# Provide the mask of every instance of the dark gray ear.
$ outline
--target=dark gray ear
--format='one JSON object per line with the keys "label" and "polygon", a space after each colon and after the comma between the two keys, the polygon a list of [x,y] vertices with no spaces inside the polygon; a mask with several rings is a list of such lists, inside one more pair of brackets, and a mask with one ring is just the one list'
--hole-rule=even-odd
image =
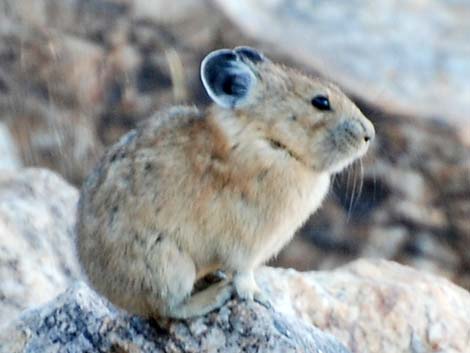
{"label": "dark gray ear", "polygon": [[251,69],[234,50],[222,49],[210,53],[202,60],[200,73],[203,84],[208,94],[214,102],[220,106],[227,108],[233,108],[242,106],[246,101],[256,83],[256,77]]}
{"label": "dark gray ear", "polygon": [[257,63],[262,62],[267,60],[263,53],[262,53],[255,49],[250,47],[244,46],[239,46],[234,49],[235,53],[247,60],[251,61],[251,62],[256,64]]}

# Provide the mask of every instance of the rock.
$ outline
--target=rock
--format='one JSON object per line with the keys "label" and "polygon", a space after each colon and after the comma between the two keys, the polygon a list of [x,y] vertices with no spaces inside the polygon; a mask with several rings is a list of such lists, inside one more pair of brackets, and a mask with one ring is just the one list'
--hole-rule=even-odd
{"label": "rock", "polygon": [[1,172],[0,181],[0,325],[4,323],[26,308],[44,303],[63,291],[71,282],[79,277],[79,268],[73,249],[73,230],[78,192],[57,175],[46,170],[34,169],[25,169],[17,172]]}
{"label": "rock", "polygon": [[350,92],[371,104],[380,106],[390,112],[433,118],[448,119],[470,132],[470,115],[463,113],[470,110],[470,84],[467,78],[470,74],[470,63],[468,59],[470,45],[464,34],[470,30],[470,3],[463,1],[380,0],[372,3],[366,0],[346,1],[318,1],[300,0],[290,1],[268,0],[216,0],[216,2],[244,33],[251,35],[261,41],[270,43],[300,62],[336,80]]}
{"label": "rock", "polygon": [[8,128],[4,122],[0,122],[0,170],[4,171],[7,170],[15,170],[19,168],[21,164],[17,147]]}
{"label": "rock", "polygon": [[[160,327],[154,322],[131,316],[112,307],[83,284],[79,283],[48,304],[25,312],[0,333],[0,342],[4,342],[2,353],[65,352],[197,352],[326,352],[378,353],[431,352],[464,353],[468,347],[468,329],[470,325],[470,293],[444,279],[383,260],[369,261],[361,260],[334,271],[301,273],[294,270],[285,270],[266,267],[258,271],[256,279],[272,302],[275,309],[268,309],[256,303],[232,299],[221,308],[203,317],[184,321],[170,321]],[[348,351],[337,340],[347,345]]]}
{"label": "rock", "polygon": [[152,322],[136,317],[132,317],[111,307],[86,286],[79,283],[47,305],[35,310],[26,311],[19,319],[12,323],[0,333],[1,353],[66,352],[127,352],[131,353],[148,352],[260,352],[273,353],[277,352],[348,353],[347,349],[331,336],[294,317],[285,317],[254,303],[239,303],[232,300],[221,309],[206,316],[192,320],[170,322],[164,330]]}
{"label": "rock", "polygon": [[468,332],[470,325],[470,293],[442,278],[391,262],[380,260],[369,261],[361,260],[333,271],[301,273],[295,271],[266,268],[261,269],[258,274],[258,281],[272,299],[273,307],[284,314],[298,317],[335,336],[354,353],[398,353],[435,352],[458,353],[468,352],[469,343]]}

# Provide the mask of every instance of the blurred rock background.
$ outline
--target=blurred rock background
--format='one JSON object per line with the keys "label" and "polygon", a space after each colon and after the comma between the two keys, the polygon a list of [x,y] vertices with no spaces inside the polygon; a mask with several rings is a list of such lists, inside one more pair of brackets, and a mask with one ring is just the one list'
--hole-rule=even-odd
{"label": "blurred rock background", "polygon": [[107,146],[154,111],[176,103],[191,103],[202,107],[210,103],[199,81],[199,62],[206,53],[216,48],[249,45],[260,48],[273,60],[292,65],[312,74],[325,75],[346,89],[376,126],[377,138],[368,156],[337,177],[324,207],[310,221],[272,264],[300,269],[331,269],[359,257],[385,258],[443,275],[470,290],[470,114],[470,43],[470,4],[462,0],[365,1],[245,0],[172,0],[1,0],[0,8],[0,166],[13,169],[21,165],[47,167],[59,173],[70,182],[78,186]]}

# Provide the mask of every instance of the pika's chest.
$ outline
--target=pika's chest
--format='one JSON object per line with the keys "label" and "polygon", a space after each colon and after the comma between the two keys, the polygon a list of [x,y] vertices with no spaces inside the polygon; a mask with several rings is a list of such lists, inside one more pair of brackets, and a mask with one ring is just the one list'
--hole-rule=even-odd
{"label": "pika's chest", "polygon": [[276,200],[280,203],[273,212],[267,215],[265,229],[257,235],[259,239],[256,244],[258,253],[255,260],[258,264],[264,262],[279,252],[292,238],[297,230],[303,225],[310,215],[314,213],[320,206],[328,191],[330,182],[329,176],[325,174],[317,177],[309,182],[297,185],[291,185],[291,192],[284,193],[284,200]]}
{"label": "pika's chest", "polygon": [[329,175],[327,173],[296,175],[290,175],[273,175],[270,183],[264,186],[264,190],[260,193],[260,198],[265,198],[259,203],[266,206],[266,216],[272,220],[277,220],[278,225],[284,224],[295,223],[311,214],[319,207],[328,191],[330,183]]}
{"label": "pika's chest", "polygon": [[282,193],[279,199],[271,201],[276,204],[271,213],[266,215],[267,217],[266,222],[272,225],[272,238],[279,238],[290,237],[307,219],[307,218],[319,208],[328,191],[330,183],[328,175],[322,174],[308,180],[295,184],[294,180],[290,186],[289,184],[289,189]]}
{"label": "pika's chest", "polygon": [[267,185],[264,191],[261,184],[257,199],[252,200],[248,199],[243,200],[243,207],[226,209],[236,221],[232,223],[238,226],[229,228],[230,235],[229,239],[233,240],[232,249],[238,249],[239,257],[238,261],[245,261],[256,263],[261,263],[268,259],[281,250],[284,245],[291,239],[295,232],[320,205],[328,191],[329,185],[329,175],[321,174],[303,180],[283,178],[282,183],[277,180],[276,189],[272,189],[273,185]]}

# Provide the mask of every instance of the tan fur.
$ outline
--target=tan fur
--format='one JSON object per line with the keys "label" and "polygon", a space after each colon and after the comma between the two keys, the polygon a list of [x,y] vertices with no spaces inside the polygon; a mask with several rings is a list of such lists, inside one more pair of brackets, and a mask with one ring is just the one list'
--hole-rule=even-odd
{"label": "tan fur", "polygon": [[[77,228],[77,244],[79,257],[92,285],[113,303],[133,313],[149,316],[184,318],[203,314],[223,304],[230,297],[232,284],[241,298],[262,298],[253,278],[253,270],[280,251],[304,222],[320,205],[329,188],[329,176],[365,153],[368,144],[360,137],[350,138],[336,128],[340,122],[351,120],[372,137],[374,132],[371,124],[345,95],[332,84],[305,76],[295,71],[267,61],[252,65],[259,82],[246,105],[238,109],[224,109],[214,105],[203,111],[193,107],[177,107],[158,113],[110,149],[84,184],[81,195]],[[199,293],[190,295],[197,278],[218,269],[234,274],[232,278],[218,283]],[[311,106],[311,98],[321,93],[329,97],[333,111],[323,112]]]}

